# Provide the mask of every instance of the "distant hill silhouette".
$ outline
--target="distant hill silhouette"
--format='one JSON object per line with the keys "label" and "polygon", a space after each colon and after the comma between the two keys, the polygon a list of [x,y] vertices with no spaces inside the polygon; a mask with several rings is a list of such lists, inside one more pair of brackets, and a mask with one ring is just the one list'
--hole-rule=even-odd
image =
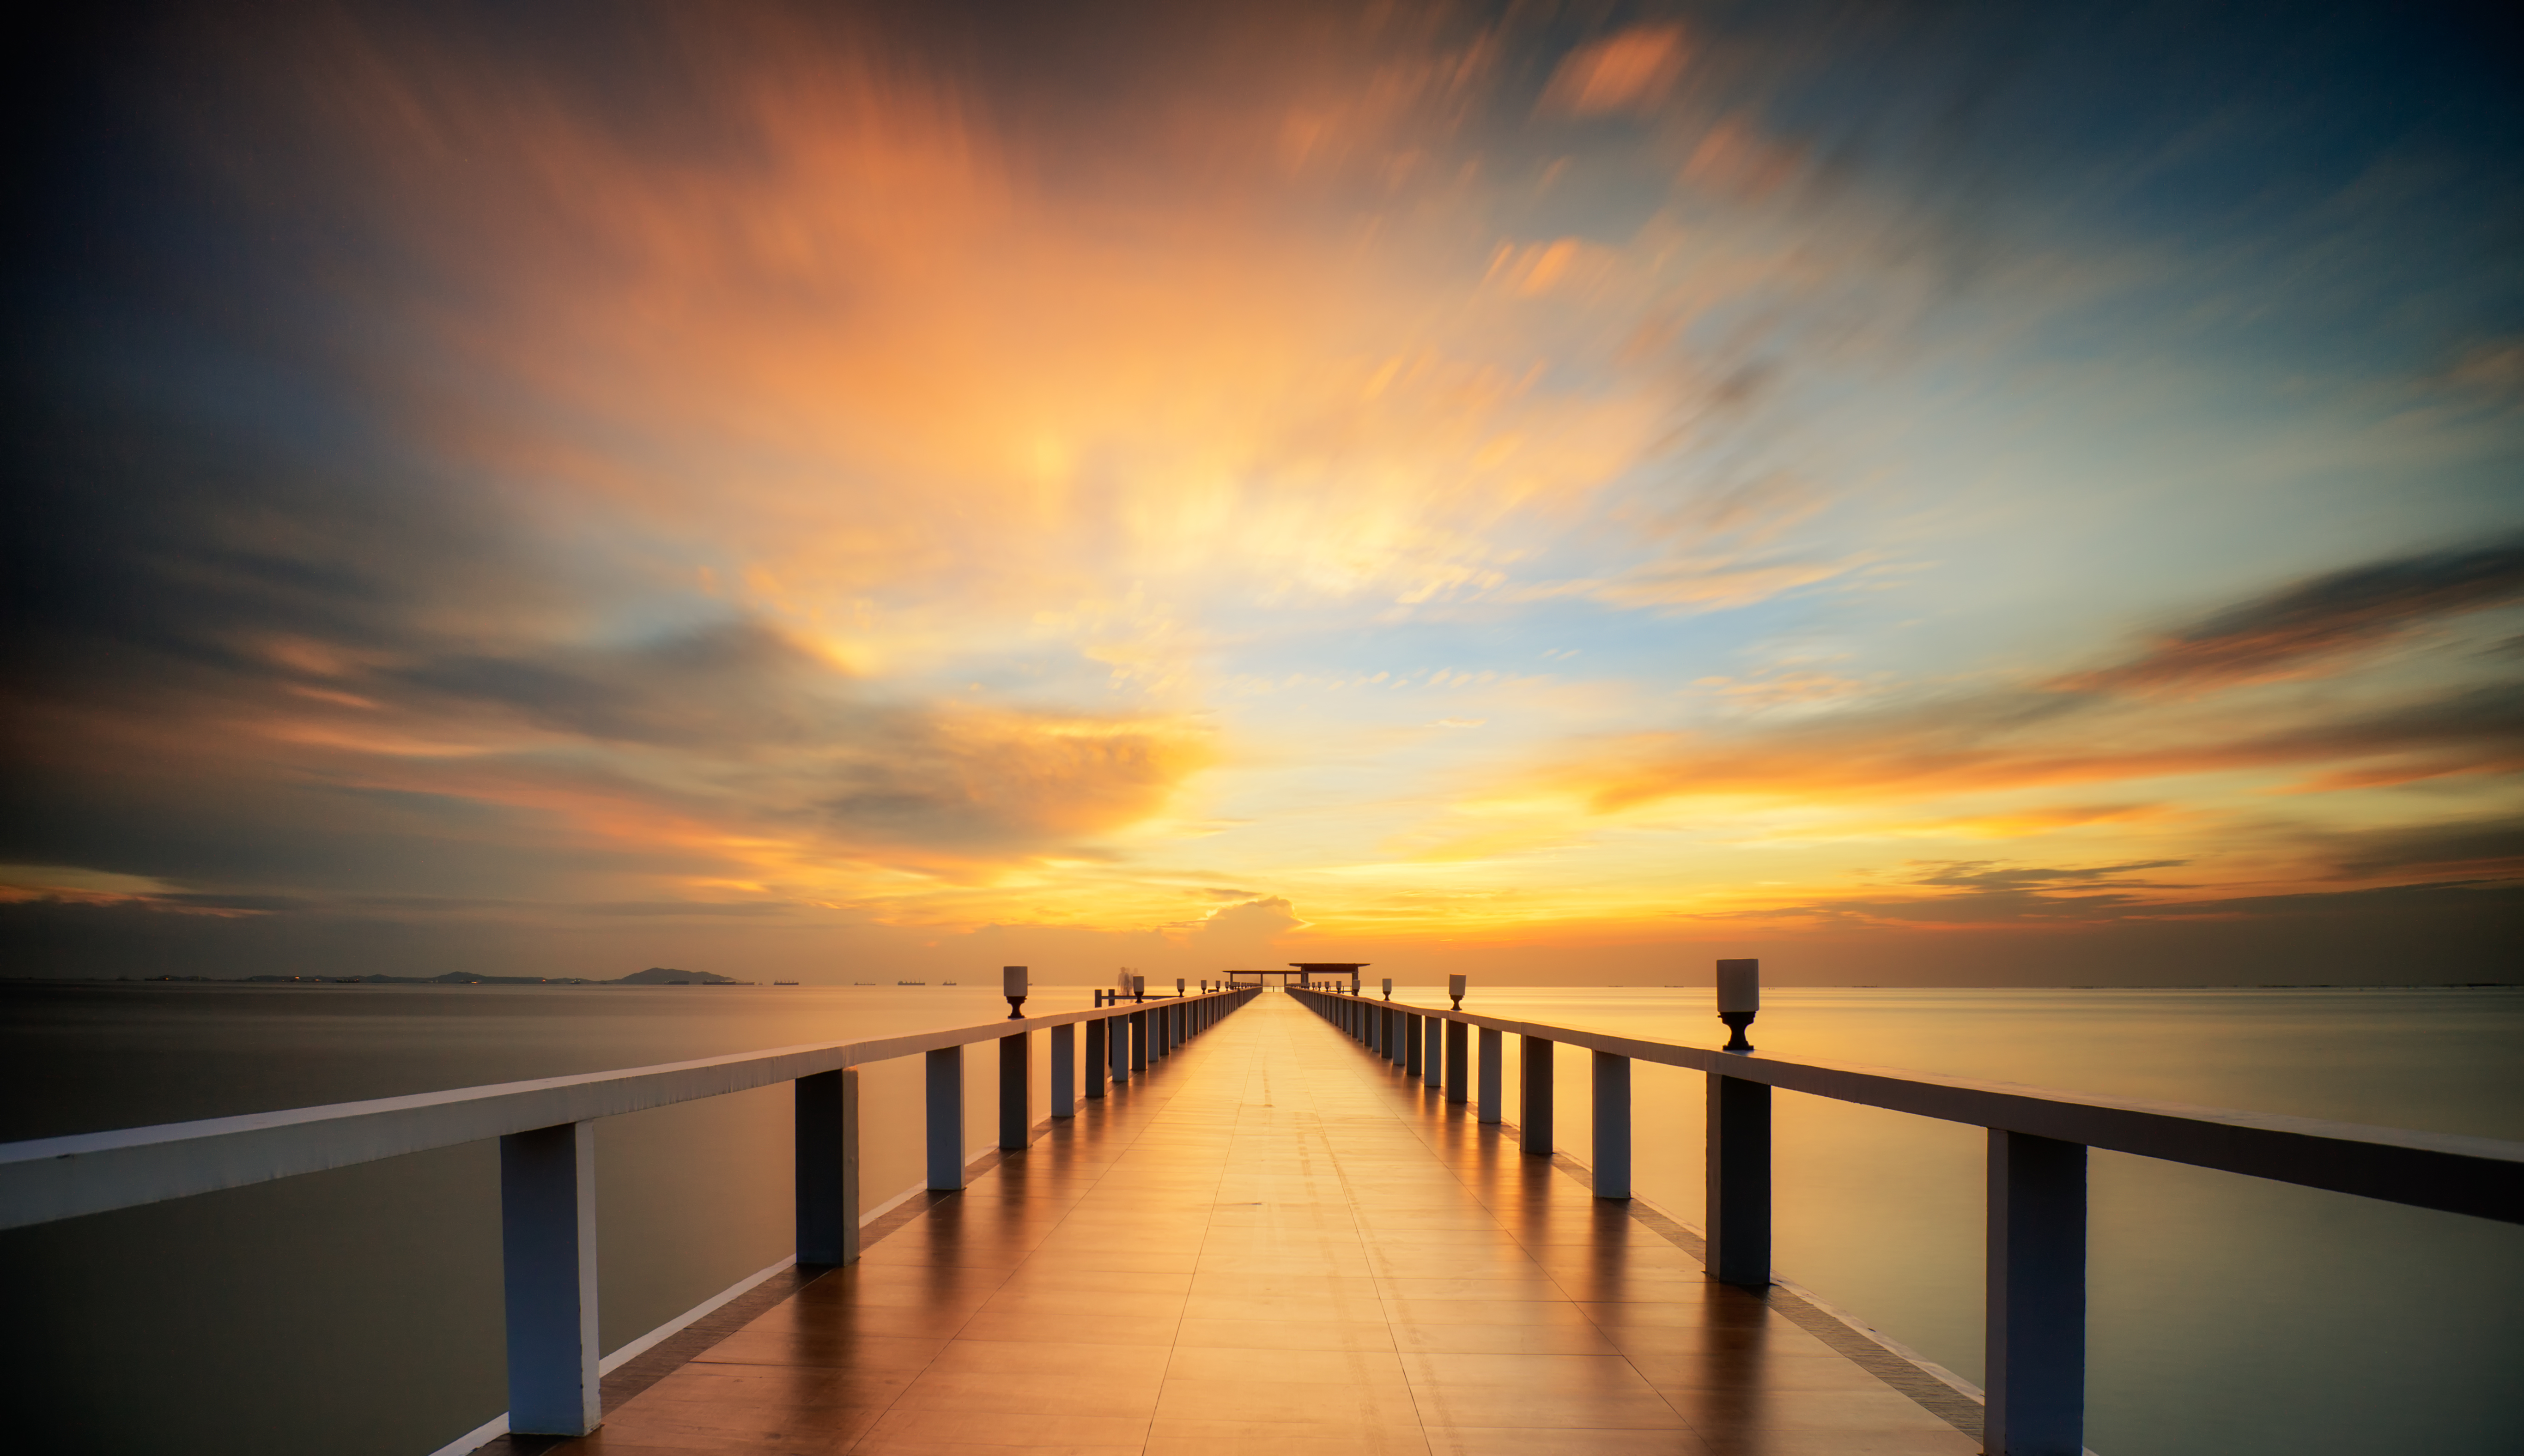
{"label": "distant hill silhouette", "polygon": [[714,973],[690,971],[660,967],[653,967],[607,982],[593,983],[618,985],[661,985],[682,983],[701,984],[747,984]]}

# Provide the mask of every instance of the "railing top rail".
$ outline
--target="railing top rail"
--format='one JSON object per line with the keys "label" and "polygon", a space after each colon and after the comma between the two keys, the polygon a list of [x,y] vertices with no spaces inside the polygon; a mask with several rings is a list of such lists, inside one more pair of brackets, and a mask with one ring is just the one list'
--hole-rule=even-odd
{"label": "railing top rail", "polygon": [[1960,1123],[2042,1136],[2108,1149],[2513,1223],[2524,1223],[2524,1141],[2392,1129],[2319,1119],[2089,1093],[1857,1064],[1793,1061],[1511,1019],[1436,1006],[1343,995],[1339,997],[1655,1063],[1740,1078],[1801,1092]]}
{"label": "railing top rail", "polygon": [[[649,1066],[37,1140],[0,1144],[0,1230],[212,1191],[520,1132],[765,1087],[803,1076],[1054,1027],[1127,1016],[1146,1005],[1125,1000],[1114,1005],[853,1042],[819,1043]],[[1192,1001],[1238,995],[1223,991],[1181,997]]]}

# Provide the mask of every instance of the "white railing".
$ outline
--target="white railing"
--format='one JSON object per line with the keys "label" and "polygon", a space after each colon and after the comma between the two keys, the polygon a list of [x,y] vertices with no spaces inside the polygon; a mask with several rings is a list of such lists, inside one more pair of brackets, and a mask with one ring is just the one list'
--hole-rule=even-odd
{"label": "white railing", "polygon": [[584,1434],[599,1423],[593,1120],[788,1082],[795,1086],[797,1263],[846,1265],[859,1255],[859,1066],[910,1055],[925,1056],[926,1187],[952,1190],[965,1186],[963,1048],[981,1041],[999,1043],[999,1147],[1022,1150],[1033,1137],[1030,1032],[1048,1030],[1051,1118],[1074,1117],[1079,1097],[1099,1099],[1250,999],[1253,988],[1136,1001],[861,1042],[816,1043],[631,1069],[0,1144],[0,1229],[47,1223],[494,1138],[499,1139],[510,1406],[508,1429],[520,1433]]}
{"label": "white railing", "polygon": [[1988,1141],[1985,1449],[1993,1456],[2076,1456],[2083,1450],[2087,1149],[2095,1147],[2509,1223],[2524,1223],[2524,1142],[2098,1095],[1858,1065],[1791,1061],[1362,997],[1352,992],[1292,988],[1292,995],[1456,1104],[1473,1103],[1479,1123],[1501,1124],[1505,1035],[1520,1037],[1520,1149],[1543,1157],[1554,1152],[1552,1055],[1560,1043],[1592,1052],[1592,1182],[1599,1198],[1630,1196],[1630,1063],[1642,1061],[1708,1073],[1706,1263],[1712,1279],[1755,1288],[1771,1284],[1771,1090],[1774,1088],[1986,1128]]}

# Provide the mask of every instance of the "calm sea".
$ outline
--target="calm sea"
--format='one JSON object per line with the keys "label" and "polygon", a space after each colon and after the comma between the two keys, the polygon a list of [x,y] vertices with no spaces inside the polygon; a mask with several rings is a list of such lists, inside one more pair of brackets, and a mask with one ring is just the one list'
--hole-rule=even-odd
{"label": "calm sea", "polygon": [[[479,1144],[2,1236],[16,1429],[95,1452],[427,1453],[501,1410],[496,1160]],[[2099,1152],[2093,1166],[2092,1444],[2106,1456],[2524,1452],[2524,1230]],[[17,1139],[416,1092],[995,1019],[1005,1007],[988,988],[294,988],[0,986],[0,1139]],[[2524,991],[1774,991],[1753,1035],[1762,1051],[2394,1126],[2524,1140]],[[1982,1134],[1974,1130],[1788,1094],[1778,1099],[1778,1268],[1935,1360],[1977,1380]],[[782,1256],[788,1236],[787,1092],[776,1088],[600,1123],[603,1342],[616,1347]],[[1468,1008],[1704,1044],[1715,1042],[1707,990],[1476,990]],[[1637,1068],[1636,1183],[1641,1195],[1697,1222],[1700,1086],[1692,1075]],[[878,1202],[917,1180],[918,1111],[911,1066],[871,1069],[867,1197]],[[1558,1065],[1563,1140],[1582,1149],[1587,1109],[1584,1060]],[[973,1057],[969,1146],[989,1142],[991,1066]],[[1044,988],[1031,1010],[1086,1005],[1086,991]]]}

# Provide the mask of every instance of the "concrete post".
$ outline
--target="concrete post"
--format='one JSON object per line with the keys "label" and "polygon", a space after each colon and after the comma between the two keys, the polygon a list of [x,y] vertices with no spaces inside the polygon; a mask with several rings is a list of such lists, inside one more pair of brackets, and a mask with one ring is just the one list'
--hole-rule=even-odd
{"label": "concrete post", "polygon": [[1020,1033],[999,1038],[999,1147],[1004,1151],[1024,1150],[1031,1141],[1031,1034]]}
{"label": "concrete post", "polygon": [[1422,1067],[1422,1079],[1425,1086],[1435,1088],[1441,1085],[1443,1069],[1442,1018],[1432,1016],[1422,1017],[1426,1046]]}
{"label": "concrete post", "polygon": [[1708,1076],[1706,1229],[1706,1270],[1718,1282],[1749,1287],[1768,1287],[1771,1276],[1771,1088],[1764,1084],[1713,1073]]}
{"label": "concrete post", "polygon": [[1479,1030],[1478,1123],[1496,1126],[1502,1122],[1503,1081],[1503,1033],[1498,1029],[1485,1027]]}
{"label": "concrete post", "polygon": [[1470,1092],[1470,1071],[1468,1051],[1469,1027],[1463,1022],[1449,1020],[1445,1024],[1445,1101],[1454,1104],[1467,1103]]}
{"label": "concrete post", "polygon": [[582,1121],[502,1136],[500,1141],[504,1275],[510,1432],[518,1433],[583,1435],[601,1424],[599,1370],[593,1126]]}
{"label": "concrete post", "polygon": [[2080,1144],[1992,1128],[1988,1137],[1985,1449],[1993,1456],[2078,1456],[2082,1452],[2086,1309],[2087,1148]]}
{"label": "concrete post", "polygon": [[1626,1057],[1598,1050],[1592,1053],[1592,1097],[1593,1191],[1598,1198],[1626,1199],[1631,1195],[1632,1136],[1631,1131],[1631,1061]]}
{"label": "concrete post", "polygon": [[1049,1060],[1050,1115],[1056,1119],[1073,1118],[1076,1112],[1077,1055],[1076,1023],[1065,1023],[1051,1028],[1049,1040]]}
{"label": "concrete post", "polygon": [[1553,1042],[1529,1035],[1521,1035],[1521,1148],[1528,1155],[1546,1156],[1553,1151]]}
{"label": "concrete post", "polygon": [[841,1265],[856,1262],[859,1250],[859,1094],[858,1068],[838,1069],[794,1080],[795,1199],[798,1263],[808,1266]]}
{"label": "concrete post", "polygon": [[1126,1086],[1130,1080],[1133,1069],[1131,1018],[1129,1012],[1104,1020],[1108,1030],[1108,1060],[1111,1082],[1116,1087]]}
{"label": "concrete post", "polygon": [[1108,1020],[1099,1018],[1086,1023],[1085,1073],[1084,1096],[1091,1099],[1101,1099],[1105,1094],[1105,1084],[1109,1075],[1107,1042]]}
{"label": "concrete post", "polygon": [[938,1190],[959,1190],[965,1186],[962,1141],[964,1131],[963,1046],[957,1045],[926,1052],[926,1139],[927,1188]]}
{"label": "concrete post", "polygon": [[1420,1025],[1423,1018],[1413,1013],[1404,1012],[1401,1017],[1404,1039],[1403,1069],[1409,1077],[1418,1077],[1422,1072],[1424,1050]]}

